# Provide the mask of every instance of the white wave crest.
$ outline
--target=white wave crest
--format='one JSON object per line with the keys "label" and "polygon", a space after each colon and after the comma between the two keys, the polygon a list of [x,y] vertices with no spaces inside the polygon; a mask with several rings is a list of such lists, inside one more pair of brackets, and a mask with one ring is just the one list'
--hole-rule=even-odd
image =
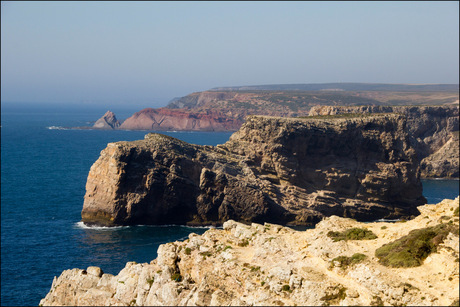
{"label": "white wave crest", "polygon": [[401,219],[387,219],[381,218],[383,219],[379,219],[372,222],[394,222],[401,221]]}
{"label": "white wave crest", "polygon": [[53,130],[69,130],[71,129],[59,126],[50,126],[45,128],[48,128],[46,129]]}
{"label": "white wave crest", "polygon": [[100,230],[110,230],[127,228],[132,227],[157,227],[159,228],[176,227],[194,229],[213,229],[211,228],[223,229],[222,225],[217,227],[213,226],[191,226],[174,224],[160,225],[147,225],[125,226],[104,226],[86,225],[84,222],[80,221],[76,223],[75,222],[75,226],[79,228],[85,229]]}
{"label": "white wave crest", "polygon": [[75,226],[79,228],[85,229],[98,230],[112,230],[117,229],[128,228],[131,226],[110,226],[112,227],[104,226],[96,226],[83,224],[85,223],[81,221],[76,223],[75,222]]}

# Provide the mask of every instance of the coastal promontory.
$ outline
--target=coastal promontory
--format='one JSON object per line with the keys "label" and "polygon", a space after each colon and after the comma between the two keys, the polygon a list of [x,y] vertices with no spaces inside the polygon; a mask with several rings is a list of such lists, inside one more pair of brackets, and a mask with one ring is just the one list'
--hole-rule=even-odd
{"label": "coastal promontory", "polygon": [[404,116],[392,114],[375,114],[322,119],[312,118],[287,118],[260,116],[251,116],[227,143],[215,147],[194,145],[160,134],[147,134],[144,140],[110,143],[90,169],[86,186],[86,193],[82,213],[83,223],[107,226],[145,224],[221,225],[229,219],[247,223],[256,222],[268,222],[287,225],[313,225],[328,216],[335,215],[354,218],[361,221],[369,221],[381,218],[410,218],[419,214],[417,206],[425,204],[415,150],[411,147]]}

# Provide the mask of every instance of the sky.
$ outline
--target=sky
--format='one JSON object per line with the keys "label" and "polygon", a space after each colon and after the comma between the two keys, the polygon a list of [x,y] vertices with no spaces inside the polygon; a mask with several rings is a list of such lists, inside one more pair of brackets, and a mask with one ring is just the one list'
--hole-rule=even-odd
{"label": "sky", "polygon": [[203,2],[147,1],[53,1],[45,2],[1,1],[1,103],[105,104],[158,107],[164,106],[173,98],[216,87],[273,84],[346,82],[385,83],[459,83],[459,1],[370,2],[256,1]]}

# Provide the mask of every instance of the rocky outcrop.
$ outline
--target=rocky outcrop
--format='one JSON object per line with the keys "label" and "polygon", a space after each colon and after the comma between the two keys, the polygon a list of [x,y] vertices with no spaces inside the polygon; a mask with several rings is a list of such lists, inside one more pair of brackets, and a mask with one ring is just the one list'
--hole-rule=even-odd
{"label": "rocky outcrop", "polygon": [[101,118],[96,121],[92,128],[103,129],[115,129],[119,127],[120,123],[117,119],[115,115],[115,114],[110,111],[107,111]]}
{"label": "rocky outcrop", "polygon": [[218,112],[206,110],[207,111],[193,111],[182,109],[173,109],[161,108],[157,109],[147,108],[136,113],[124,121],[122,125],[119,127],[120,129],[135,130],[178,130],[201,131],[236,131],[241,125],[243,121],[236,118],[228,117]]}
{"label": "rocky outcrop", "polygon": [[[327,305],[360,306],[387,305],[400,306],[448,306],[459,301],[459,234],[450,233],[437,248],[436,252],[429,254],[420,266],[408,268],[390,268],[379,263],[375,253],[376,249],[401,237],[413,230],[442,224],[458,226],[458,215],[454,213],[459,204],[459,197],[455,200],[446,200],[436,205],[427,205],[419,207],[421,215],[404,223],[360,223],[351,219],[332,216],[323,220],[313,229],[299,231],[268,223],[247,225],[228,220],[221,229],[210,229],[200,236],[192,233],[186,240],[159,245],[157,258],[148,263],[129,262],[117,275],[105,274],[97,267],[67,270],[54,279],[49,292],[39,305],[48,306],[74,305],[119,306],[135,305],[140,306],[214,306],[229,305],[248,306],[252,305],[269,306],[323,306]],[[343,231],[351,228],[362,228],[372,231],[378,238],[370,240],[352,240],[335,242],[327,235],[329,231]],[[359,260],[346,265],[341,259],[359,254]]]}
{"label": "rocky outcrop", "polygon": [[458,103],[453,105],[433,106],[364,106],[354,107],[332,106],[318,106],[311,109],[309,115],[312,116],[329,116],[350,113],[360,114],[367,113],[398,113],[404,115],[407,119],[407,129],[411,139],[411,143],[417,153],[418,157],[421,162],[421,176],[424,178],[459,178],[459,140],[458,136],[459,126],[459,107]]}
{"label": "rocky outcrop", "polygon": [[[155,109],[145,109],[133,115],[127,122],[123,124],[122,129],[161,130],[202,130],[206,131],[237,130],[249,115],[259,115],[289,117],[307,116],[312,107],[320,105],[350,106],[371,105],[427,105],[458,102],[458,85],[445,85],[367,84],[337,83],[335,84],[302,84],[255,86],[213,89],[208,91],[197,92],[178,98],[174,98],[165,108]],[[367,90],[357,90],[358,88]]]}
{"label": "rocky outcrop", "polygon": [[421,162],[422,177],[427,178],[459,178],[459,135],[458,130],[450,133],[448,141],[443,144],[442,147],[437,150],[433,153],[424,158]]}
{"label": "rocky outcrop", "polygon": [[374,220],[381,218],[411,217],[418,214],[416,207],[426,203],[422,190],[415,153],[410,145],[403,117],[396,115],[378,115],[372,116],[330,120],[265,117],[254,116],[249,118],[239,131],[233,134],[228,142],[217,147],[192,145],[160,134],[149,134],[141,141],[110,143],[91,168],[87,179],[85,199],[82,212],[82,221],[88,224],[109,225],[160,224],[219,225],[229,219],[246,222],[268,222],[297,225],[310,225],[316,223],[326,216],[337,215],[355,218],[359,220]]}

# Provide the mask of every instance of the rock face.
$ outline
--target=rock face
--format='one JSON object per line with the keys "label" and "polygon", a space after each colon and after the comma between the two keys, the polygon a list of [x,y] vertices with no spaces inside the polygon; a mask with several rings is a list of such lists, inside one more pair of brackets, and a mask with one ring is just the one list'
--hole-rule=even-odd
{"label": "rock face", "polygon": [[235,131],[240,127],[243,121],[238,119],[228,117],[218,112],[210,111],[193,111],[181,109],[173,109],[161,108],[157,109],[147,108],[136,113],[124,121],[120,128],[121,129],[136,130],[173,130],[208,131]]}
{"label": "rock face", "polygon": [[418,157],[421,162],[421,176],[424,178],[459,178],[459,107],[458,103],[453,105],[433,106],[370,106],[350,107],[328,106],[320,106],[312,108],[309,114],[312,116],[324,116],[348,113],[396,113],[403,114],[407,119],[407,126],[408,132],[411,138],[411,144],[415,148]]}
{"label": "rock face", "polygon": [[93,126],[93,128],[102,129],[115,129],[119,127],[120,123],[117,119],[115,115],[115,114],[110,111],[107,111],[101,118],[97,120]]}
{"label": "rock face", "polygon": [[377,115],[364,117],[328,120],[314,119],[295,119],[253,116],[249,118],[239,131],[233,134],[228,142],[217,147],[192,145],[164,135],[149,134],[141,141],[110,143],[91,168],[87,179],[85,199],[82,212],[82,221],[88,224],[111,225],[158,224],[220,225],[228,219],[246,222],[268,222],[297,225],[310,225],[318,222],[325,216],[337,215],[364,220],[375,220],[381,218],[411,217],[418,214],[416,207],[427,202],[423,196],[415,152],[410,146],[403,117],[396,115]]}
{"label": "rock face", "polygon": [[[212,306],[229,305],[248,306],[252,305],[269,306],[324,306],[331,305],[354,306],[401,305],[414,306],[449,306],[459,300],[459,241],[458,234],[449,233],[434,253],[429,254],[421,266],[409,268],[389,268],[379,263],[375,255],[376,249],[408,234],[411,230],[434,226],[443,223],[458,226],[458,217],[453,214],[459,205],[459,197],[455,200],[445,200],[439,204],[418,207],[422,215],[404,223],[360,223],[351,219],[332,216],[323,220],[313,229],[299,231],[268,223],[247,225],[228,220],[221,229],[210,229],[202,235],[190,234],[188,239],[161,245],[158,250],[158,257],[149,263],[128,262],[118,275],[105,274],[98,267],[90,267],[85,270],[78,269],[66,270],[58,278],[54,278],[50,291],[39,304],[45,306],[77,305],[114,306],[136,305],[141,306]],[[326,235],[330,231],[343,231],[354,227],[368,229],[378,237],[372,240],[352,240],[335,242]],[[361,254],[361,260],[347,266],[338,261],[341,257],[350,257]]]}

